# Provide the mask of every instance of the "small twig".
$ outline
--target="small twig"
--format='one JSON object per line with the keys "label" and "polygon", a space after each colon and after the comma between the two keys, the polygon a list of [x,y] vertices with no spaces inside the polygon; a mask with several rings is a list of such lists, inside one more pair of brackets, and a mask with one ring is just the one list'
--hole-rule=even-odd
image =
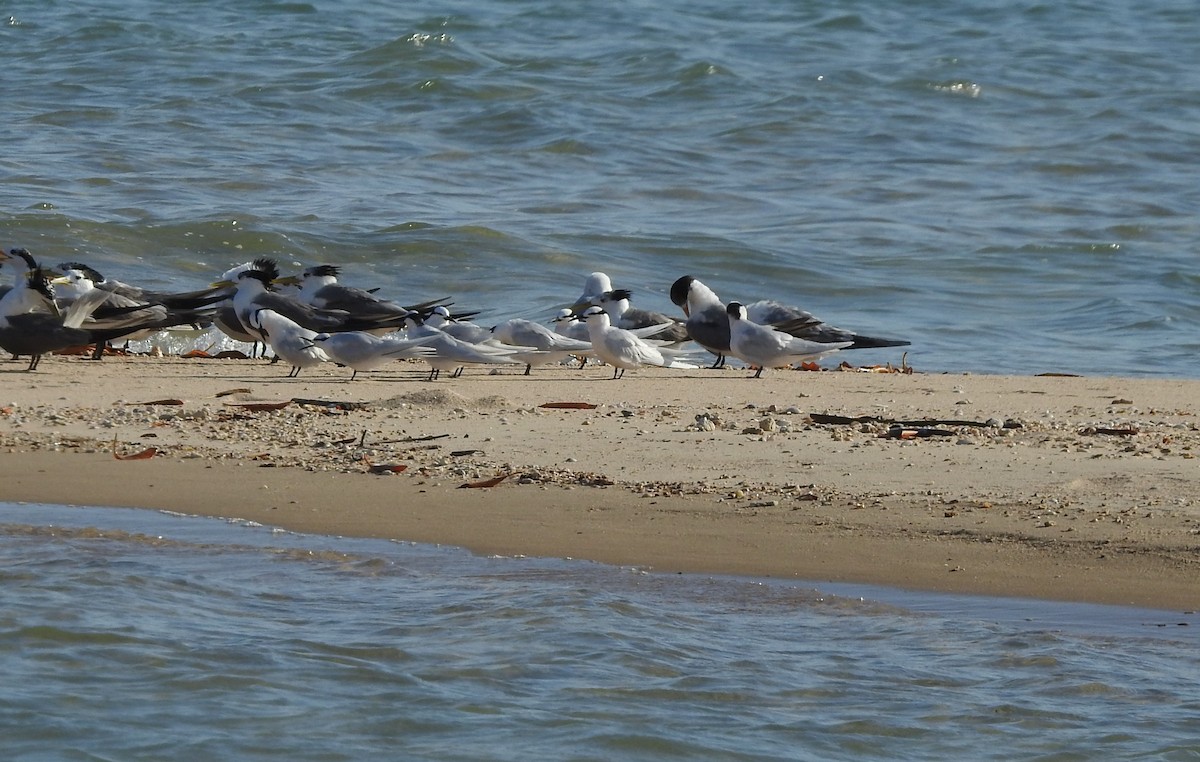
{"label": "small twig", "polygon": [[1078,432],[1083,435],[1098,435],[1121,436],[1134,436],[1140,433],[1138,429],[1132,427],[1120,428],[1092,427],[1087,427]]}
{"label": "small twig", "polygon": [[314,406],[351,411],[352,410],[363,410],[368,408],[368,403],[363,402],[335,401],[300,398],[292,398],[291,401],[297,404]]}
{"label": "small twig", "polygon": [[[986,428],[991,428],[990,423],[965,420],[939,420],[935,419],[917,420],[903,420],[887,419],[876,416],[847,416],[817,413],[811,413],[809,417],[814,424],[835,424],[846,425],[858,423],[879,423],[907,428],[937,426],[952,426]],[[1019,424],[1012,422],[1005,422],[1004,428],[1018,428]]]}
{"label": "small twig", "polygon": [[885,433],[880,435],[880,438],[891,439],[906,439],[925,438],[939,436],[953,436],[954,432],[949,430],[925,427],[915,428],[911,428],[899,426],[893,426]]}
{"label": "small twig", "polygon": [[374,443],[377,445],[403,443],[408,443],[430,441],[450,437],[450,434],[441,434],[439,435],[433,435],[418,437],[407,437],[402,439],[384,440]]}

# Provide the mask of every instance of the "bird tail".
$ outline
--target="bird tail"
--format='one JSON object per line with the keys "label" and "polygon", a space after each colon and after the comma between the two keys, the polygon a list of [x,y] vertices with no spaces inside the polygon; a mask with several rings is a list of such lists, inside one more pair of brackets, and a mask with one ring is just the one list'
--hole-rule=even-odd
{"label": "bird tail", "polygon": [[887,347],[907,346],[911,345],[911,341],[871,337],[859,335],[855,334],[852,338],[852,343],[846,349],[882,348]]}

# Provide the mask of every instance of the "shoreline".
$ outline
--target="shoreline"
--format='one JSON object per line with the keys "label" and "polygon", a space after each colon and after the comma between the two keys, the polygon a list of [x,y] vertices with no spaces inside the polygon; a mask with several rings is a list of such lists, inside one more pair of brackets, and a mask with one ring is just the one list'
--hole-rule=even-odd
{"label": "shoreline", "polygon": [[[477,553],[577,558],[654,570],[873,584],[909,589],[1129,605],[1182,611],[1200,609],[1200,469],[1194,461],[1200,442],[1193,400],[1200,399],[1200,382],[1188,380],[769,371],[755,382],[743,371],[638,371],[612,382],[607,369],[540,368],[529,377],[476,371],[456,380],[423,382],[424,364],[404,362],[346,384],[343,370],[319,368],[287,380],[286,369],[258,361],[115,357],[97,363],[53,356],[34,374],[15,372],[16,363],[0,364],[0,493],[6,501],[147,508],[246,520],[306,533],[394,539],[463,547]],[[892,438],[890,421],[942,423],[903,427],[913,438]],[[813,414],[860,419],[851,423],[814,423]],[[158,452],[145,460],[117,460],[149,447]],[[507,474],[496,486],[459,489]],[[280,410],[259,410],[263,403],[285,403]]]}

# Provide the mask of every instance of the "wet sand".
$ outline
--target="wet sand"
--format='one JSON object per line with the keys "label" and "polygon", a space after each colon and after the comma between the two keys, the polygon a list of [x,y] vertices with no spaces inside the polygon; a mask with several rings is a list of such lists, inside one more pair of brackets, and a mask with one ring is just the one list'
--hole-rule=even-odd
{"label": "wet sand", "polygon": [[772,371],[753,381],[744,370],[631,371],[615,382],[608,368],[540,368],[530,376],[469,369],[463,378],[427,382],[423,363],[399,363],[348,383],[345,369],[317,368],[288,380],[286,367],[250,360],[112,357],[97,363],[70,357],[48,357],[36,373],[23,373],[24,363],[0,362],[0,500],[140,507],[252,520],[297,531],[451,544],[484,553],[582,558],[666,572],[727,573],[1192,610],[1200,607],[1200,437],[1196,413],[1200,382],[1190,380]]}

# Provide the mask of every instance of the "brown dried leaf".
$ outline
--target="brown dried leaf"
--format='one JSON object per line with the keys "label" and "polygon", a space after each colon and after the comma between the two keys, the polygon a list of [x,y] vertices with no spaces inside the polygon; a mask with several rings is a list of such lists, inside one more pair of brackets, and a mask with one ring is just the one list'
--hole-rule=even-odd
{"label": "brown dried leaf", "polygon": [[594,409],[598,407],[597,404],[582,402],[548,402],[540,405],[541,408],[564,409]]}
{"label": "brown dried leaf", "polygon": [[123,461],[132,460],[143,460],[153,458],[158,452],[157,448],[151,447],[145,449],[137,453],[125,455],[118,453],[117,448],[117,440],[115,436],[112,445],[112,449],[113,457],[117,460]]}
{"label": "brown dried leaf", "polygon": [[368,472],[372,474],[397,473],[403,472],[409,467],[405,464],[368,464]]}
{"label": "brown dried leaf", "polygon": [[511,473],[506,473],[490,479],[474,482],[465,483],[459,486],[459,488],[487,488],[496,486],[512,475]]}

